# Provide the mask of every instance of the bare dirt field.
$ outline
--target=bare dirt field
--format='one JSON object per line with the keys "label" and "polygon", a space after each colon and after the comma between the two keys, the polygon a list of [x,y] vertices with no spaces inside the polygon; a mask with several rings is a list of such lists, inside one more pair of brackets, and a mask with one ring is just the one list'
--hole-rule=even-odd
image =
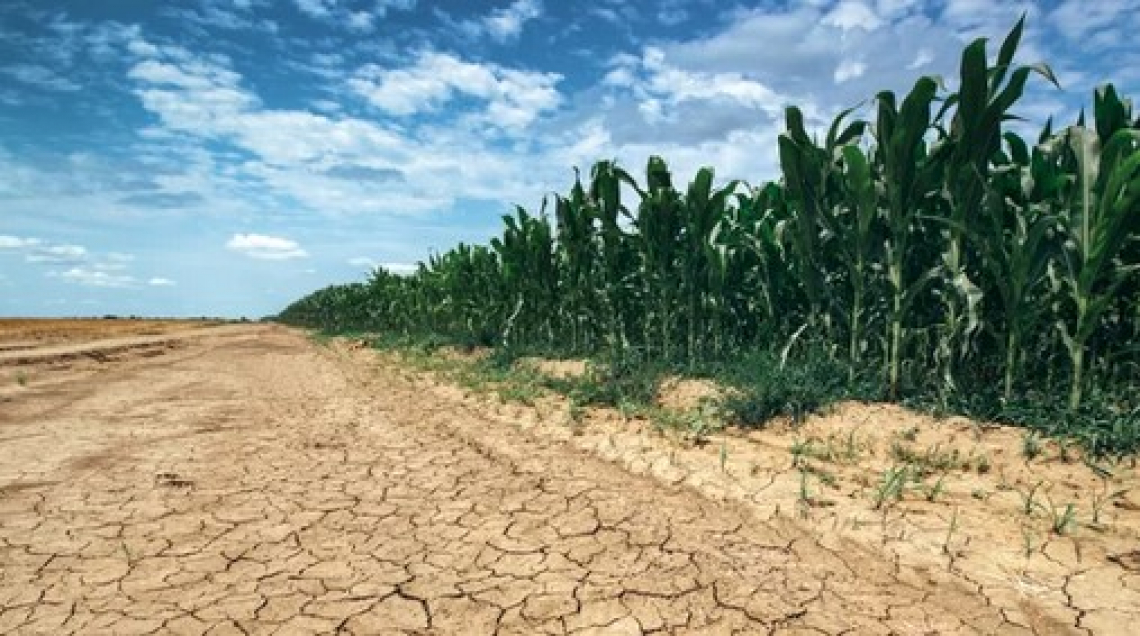
{"label": "bare dirt field", "polygon": [[[543,634],[779,634],[1130,633],[1140,617],[1140,562],[1134,494],[1105,495],[1097,522],[1052,535],[1037,509],[1018,522],[1016,488],[1039,475],[1050,481],[1051,504],[1092,485],[1085,466],[1057,461],[1018,469],[1006,431],[971,433],[964,424],[928,423],[953,440],[973,435],[993,466],[955,481],[930,503],[912,494],[874,510],[866,495],[880,476],[870,471],[897,428],[918,449],[935,432],[910,432],[916,416],[878,406],[879,427],[855,404],[793,430],[737,435],[703,445],[682,444],[606,413],[590,414],[580,426],[567,426],[564,406],[552,397],[531,407],[505,406],[398,365],[392,357],[336,342],[322,346],[298,331],[272,326],[178,326],[150,334],[137,330],[94,331],[36,342],[0,329],[0,340],[24,344],[0,351],[0,633],[185,634]],[[848,463],[804,450],[793,468],[787,445],[814,435],[823,449],[838,431],[856,430]],[[1008,528],[1031,527],[1030,548],[1022,555]]]}
{"label": "bare dirt field", "polygon": [[50,319],[0,318],[0,351],[13,351],[71,342],[85,342],[103,338],[159,335],[216,325],[219,321],[181,319],[159,320],[122,318],[108,319],[89,318],[83,319]]}

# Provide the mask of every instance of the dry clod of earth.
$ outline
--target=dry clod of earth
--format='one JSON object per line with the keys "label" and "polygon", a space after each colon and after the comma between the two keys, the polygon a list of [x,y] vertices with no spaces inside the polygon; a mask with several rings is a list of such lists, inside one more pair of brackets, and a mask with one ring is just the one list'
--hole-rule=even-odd
{"label": "dry clod of earth", "polygon": [[[727,464],[717,467],[715,448],[672,448],[637,424],[604,412],[588,412],[584,435],[570,436],[549,400],[503,413],[496,403],[394,365],[391,358],[353,346],[318,347],[298,331],[259,325],[166,332],[184,343],[147,357],[128,346],[103,365],[81,356],[60,364],[59,343],[21,350],[22,365],[37,381],[0,392],[0,634],[198,634],[339,633],[352,634],[994,634],[1127,634],[1140,616],[1140,575],[1135,574],[1136,515],[1112,506],[1102,530],[1050,536],[1040,509],[1024,524],[1037,533],[1031,557],[1010,558],[989,546],[984,507],[962,489],[995,486],[1001,433],[981,432],[977,446],[993,454],[994,470],[948,490],[962,517],[949,568],[942,548],[947,526],[942,507],[912,495],[885,513],[870,513],[866,492],[847,503],[848,475],[867,462],[889,463],[890,428],[862,426],[849,462],[827,417],[811,421],[796,434],[819,437],[820,450],[790,469],[787,435],[775,431],[727,440]],[[1075,469],[1049,472],[1056,507],[1085,479]],[[808,507],[809,519],[793,515],[803,473],[812,498],[840,502],[828,509]],[[1010,472],[999,502],[1013,511],[1031,473]],[[854,406],[828,417],[868,415]],[[96,342],[70,344],[75,351],[100,347]],[[926,444],[925,429],[909,443]],[[821,475],[835,472],[834,488]]]}

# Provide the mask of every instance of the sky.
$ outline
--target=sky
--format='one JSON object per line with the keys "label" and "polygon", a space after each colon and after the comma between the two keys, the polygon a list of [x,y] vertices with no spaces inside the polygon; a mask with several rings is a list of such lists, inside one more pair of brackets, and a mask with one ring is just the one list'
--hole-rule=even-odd
{"label": "sky", "polygon": [[718,180],[742,179],[755,184],[778,176],[776,144],[786,105],[798,105],[816,130],[844,108],[866,104],[880,90],[906,91],[920,75],[940,74],[952,89],[962,46],[977,37],[989,37],[991,56],[1019,15],[1029,15],[1019,62],[1049,62],[1062,87],[1035,78],[1016,111],[1028,133],[1052,116],[1069,125],[1104,81],[1133,96],[1140,90],[1140,0],[808,0],[797,2],[766,0],[447,0],[3,0],[0,4],[0,316],[134,315],[259,317],[275,313],[294,299],[328,284],[363,280],[377,264],[399,272],[462,241],[485,243],[516,204],[536,212],[549,192],[566,192],[579,169],[609,158],[640,175],[650,154],[664,156],[682,186],[703,165],[715,167]]}

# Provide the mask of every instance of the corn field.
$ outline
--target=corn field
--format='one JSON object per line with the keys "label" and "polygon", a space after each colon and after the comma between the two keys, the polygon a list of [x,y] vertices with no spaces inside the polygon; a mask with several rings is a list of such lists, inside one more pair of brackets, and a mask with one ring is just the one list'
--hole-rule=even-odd
{"label": "corn field", "polygon": [[789,107],[778,147],[781,179],[757,186],[735,181],[719,185],[711,168],[700,169],[688,185],[677,184],[664,159],[651,157],[643,175],[632,174],[611,161],[597,162],[587,176],[578,175],[568,193],[547,197],[537,215],[518,206],[490,245],[458,245],[403,277],[378,268],[367,282],[325,288],[295,302],[279,319],[307,326],[436,335],[463,342],[550,353],[699,365],[760,348],[779,352],[786,358],[807,347],[821,348],[846,369],[849,381],[875,382],[885,400],[932,392],[947,400],[982,393],[1002,403],[1044,397],[1074,412],[1092,398],[1127,411],[1140,380],[1140,278],[1140,120],[1111,84],[1096,90],[1090,114],[1065,127],[1046,126],[1035,139],[1024,139],[1007,128],[1029,80],[1057,84],[1049,67],[1012,64],[1024,26],[1019,20],[991,62],[981,38],[963,50],[956,93],[933,77],[921,77],[907,94],[877,93],[865,121],[849,110],[838,115],[821,139],[809,133],[800,109]]}

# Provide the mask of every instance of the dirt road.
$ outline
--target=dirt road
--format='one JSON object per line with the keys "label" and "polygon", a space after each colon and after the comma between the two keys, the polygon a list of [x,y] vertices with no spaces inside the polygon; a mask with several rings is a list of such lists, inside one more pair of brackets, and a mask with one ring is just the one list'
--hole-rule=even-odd
{"label": "dirt road", "polygon": [[429,399],[401,374],[340,348],[317,345],[299,332],[268,326],[227,327],[103,356],[27,362],[18,383],[5,377],[0,399],[0,633],[228,634],[307,633],[397,634],[884,633],[1023,633],[976,592],[927,573],[900,568],[882,555],[855,544],[825,548],[807,531],[638,475],[562,443],[529,436],[457,401]]}

